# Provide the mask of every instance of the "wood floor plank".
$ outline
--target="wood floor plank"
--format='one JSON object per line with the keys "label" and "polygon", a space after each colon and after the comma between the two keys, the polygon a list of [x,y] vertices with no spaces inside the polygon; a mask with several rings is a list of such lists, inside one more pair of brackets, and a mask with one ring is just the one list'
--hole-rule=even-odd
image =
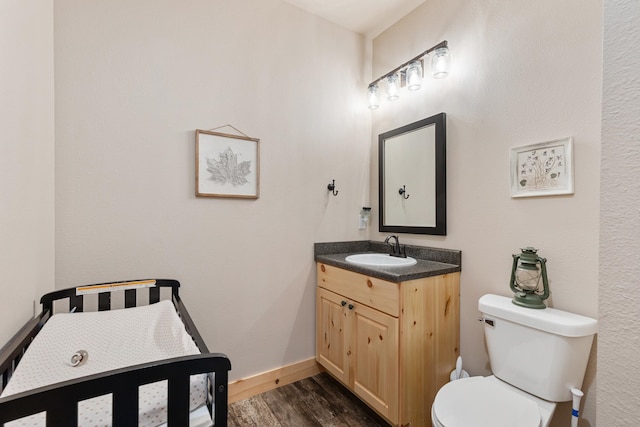
{"label": "wood floor plank", "polygon": [[229,426],[248,427],[258,426],[277,427],[389,427],[385,421],[336,380],[326,373],[322,373],[312,377],[301,380],[229,405]]}
{"label": "wood floor plank", "polygon": [[263,398],[274,414],[282,426],[319,426],[313,419],[309,417],[309,413],[305,409],[305,405],[301,405],[300,401],[294,393],[295,383],[279,388],[263,394]]}
{"label": "wood floor plank", "polygon": [[325,395],[324,390],[313,378],[308,378],[298,383],[298,391],[302,400],[309,408],[315,421],[322,426],[344,426],[348,427],[345,421],[342,417],[340,413],[336,413],[330,400],[329,396]]}
{"label": "wood floor plank", "polygon": [[317,394],[331,397],[330,402],[330,407],[347,426],[353,426],[388,427],[388,423],[339,382],[328,374],[314,375],[313,380],[318,383],[321,389]]}
{"label": "wood floor plank", "polygon": [[258,395],[229,405],[228,414],[228,427],[281,427],[280,423],[264,400]]}

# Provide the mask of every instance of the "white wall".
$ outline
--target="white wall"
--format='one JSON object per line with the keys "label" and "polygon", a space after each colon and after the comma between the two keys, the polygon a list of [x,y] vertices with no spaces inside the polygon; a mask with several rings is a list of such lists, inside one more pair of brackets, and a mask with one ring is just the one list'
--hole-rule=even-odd
{"label": "white wall", "polygon": [[601,188],[600,269],[600,289],[599,298],[600,326],[598,360],[598,426],[640,426],[640,415],[637,410],[640,391],[640,371],[638,363],[640,344],[640,325],[638,321],[640,290],[638,283],[640,269],[635,256],[640,249],[640,194],[636,186],[640,161],[640,88],[640,31],[638,24],[640,17],[640,5],[636,0],[605,1],[604,18],[604,54]]}
{"label": "white wall", "polygon": [[[96,1],[57,0],[55,4],[56,106],[56,287],[130,278],[165,277],[181,280],[181,293],[210,349],[228,354],[232,362],[232,381],[314,356],[315,265],[313,259],[313,242],[367,238],[366,231],[357,231],[358,212],[368,202],[370,113],[361,102],[365,85],[365,38],[277,0],[233,0],[160,1],[124,0]],[[195,129],[208,129],[229,124],[260,141],[260,199],[254,200],[195,198]],[[328,196],[327,184],[336,179],[338,197]]]}
{"label": "white wall", "polygon": [[[372,115],[372,150],[371,199],[377,201],[377,134],[441,112],[447,113],[447,133],[448,235],[444,237],[401,235],[401,242],[462,250],[461,301],[461,351],[466,369],[476,375],[490,373],[481,326],[476,320],[478,298],[485,293],[511,294],[508,286],[513,253],[525,246],[534,246],[546,258],[552,294],[550,306],[594,317],[598,315],[598,232],[602,54],[602,3],[598,2],[544,0],[540,2],[491,0],[481,2],[435,0],[426,3],[375,39],[373,47],[373,75],[377,77],[442,40],[448,40],[452,56],[451,74],[447,79],[435,80],[429,77],[420,91],[404,94],[394,103],[384,103]],[[568,136],[574,137],[575,163],[575,194],[571,196],[515,199],[510,198],[509,152],[511,147],[553,140]],[[595,357],[593,353],[583,388],[586,393],[583,426],[595,425]],[[568,406],[562,405],[556,418],[556,425],[568,425],[570,414]],[[376,241],[385,237],[375,231],[372,236]],[[375,202],[373,216],[378,215]]]}
{"label": "white wall", "polygon": [[34,304],[44,292],[53,290],[54,268],[54,97],[53,68],[53,6],[49,0],[32,0],[24,1],[0,0],[0,234],[2,243],[0,250],[0,348],[34,313]]}

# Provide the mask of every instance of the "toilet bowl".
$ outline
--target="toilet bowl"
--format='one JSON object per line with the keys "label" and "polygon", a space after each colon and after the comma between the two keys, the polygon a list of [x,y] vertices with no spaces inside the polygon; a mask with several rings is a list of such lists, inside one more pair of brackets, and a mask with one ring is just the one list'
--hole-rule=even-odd
{"label": "toilet bowl", "polygon": [[538,398],[528,394],[492,376],[488,377],[472,377],[455,381],[446,384],[439,391],[432,406],[431,416],[434,427],[547,427],[553,414],[556,404]]}

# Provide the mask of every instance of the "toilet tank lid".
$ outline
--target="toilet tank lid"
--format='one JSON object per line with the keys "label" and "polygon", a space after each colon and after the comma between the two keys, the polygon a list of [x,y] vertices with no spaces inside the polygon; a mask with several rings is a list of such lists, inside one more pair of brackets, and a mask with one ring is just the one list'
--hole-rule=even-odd
{"label": "toilet tank lid", "polygon": [[597,320],[588,317],[551,308],[539,309],[531,309],[513,304],[511,298],[497,295],[488,294],[481,297],[478,304],[479,311],[483,313],[507,320],[533,328],[559,335],[569,337],[579,337],[597,334]]}

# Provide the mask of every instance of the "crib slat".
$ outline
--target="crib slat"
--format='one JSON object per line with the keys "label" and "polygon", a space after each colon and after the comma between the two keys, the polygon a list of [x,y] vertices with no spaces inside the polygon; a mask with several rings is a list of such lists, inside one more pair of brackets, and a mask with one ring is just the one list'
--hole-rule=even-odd
{"label": "crib slat", "polygon": [[172,376],[168,378],[168,411],[167,420],[169,426],[189,426],[189,410],[190,388],[190,376],[184,374],[181,376]]}
{"label": "crib slat", "polygon": [[111,293],[109,292],[105,292],[103,293],[99,293],[98,304],[98,310],[101,311],[108,311],[110,310],[111,302]]}
{"label": "crib slat", "polygon": [[75,312],[83,312],[83,295],[70,295],[69,300],[69,309],[72,310],[75,306]]}
{"label": "crib slat", "polygon": [[136,294],[136,289],[128,289],[126,290],[125,291],[125,308],[137,307],[136,306],[136,299],[137,301]]}
{"label": "crib slat", "polygon": [[158,287],[153,287],[149,288],[149,303],[151,304],[156,303],[160,301],[160,288]]}
{"label": "crib slat", "polygon": [[138,425],[139,399],[139,387],[129,384],[122,384],[113,394],[113,426],[131,426]]}
{"label": "crib slat", "polygon": [[73,427],[77,426],[77,402],[73,402],[70,404],[59,404],[46,412],[46,426],[67,427]]}
{"label": "crib slat", "polygon": [[227,426],[228,416],[227,406],[228,398],[228,370],[217,370],[214,375],[214,403],[215,407],[214,414],[214,425],[219,426]]}

